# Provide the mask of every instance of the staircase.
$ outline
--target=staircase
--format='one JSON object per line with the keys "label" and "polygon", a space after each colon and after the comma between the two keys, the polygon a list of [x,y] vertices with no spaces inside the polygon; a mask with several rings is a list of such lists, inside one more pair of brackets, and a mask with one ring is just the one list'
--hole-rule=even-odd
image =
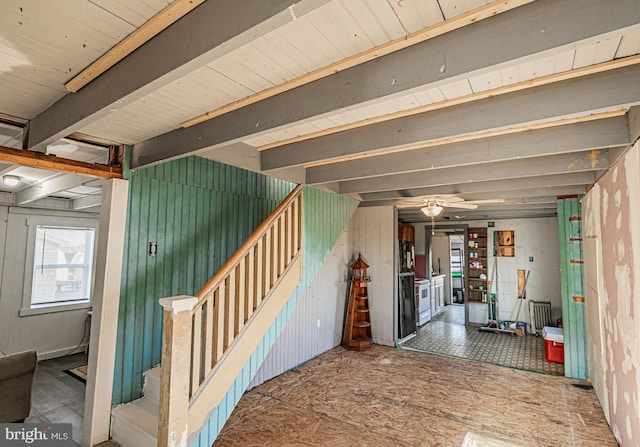
{"label": "staircase", "polygon": [[144,398],[112,409],[111,437],[124,447],[188,447],[206,429],[206,445],[210,445],[218,432],[210,428],[212,420],[216,422],[218,430],[224,422],[243,391],[264,358],[256,354],[264,338],[300,281],[302,272],[302,187],[298,186],[247,240],[195,297],[184,296],[160,299],[160,303],[164,309],[162,352],[162,365],[145,372]]}
{"label": "staircase", "polygon": [[111,426],[111,435],[113,440],[124,447],[157,447],[158,420],[160,393],[160,378],[161,370],[159,366],[144,372],[144,397],[133,402],[112,409]]}

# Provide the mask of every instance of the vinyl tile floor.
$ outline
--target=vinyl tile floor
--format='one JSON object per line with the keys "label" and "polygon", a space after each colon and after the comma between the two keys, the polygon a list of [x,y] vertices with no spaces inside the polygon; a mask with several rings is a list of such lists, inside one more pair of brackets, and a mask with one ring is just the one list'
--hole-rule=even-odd
{"label": "vinyl tile floor", "polygon": [[349,351],[339,346],[300,366],[245,393],[218,436],[214,447],[283,446],[463,447],[555,447],[562,446],[585,447],[615,447],[616,443],[593,389],[575,386],[585,383],[565,378],[533,373],[465,360],[375,345],[371,349],[363,352]]}
{"label": "vinyl tile floor", "polygon": [[85,384],[63,371],[87,364],[87,354],[79,353],[39,362],[36,371],[32,395],[32,406],[30,415],[24,422],[31,423],[72,423],[72,437],[74,447],[79,447],[81,443],[84,408]]}
{"label": "vinyl tile floor", "polygon": [[564,367],[562,363],[547,362],[545,358],[543,338],[530,335],[520,337],[515,335],[482,331],[476,326],[464,326],[464,306],[458,305],[449,305],[431,321],[418,328],[416,337],[401,344],[402,348],[452,357],[460,358],[518,369],[537,372],[551,375],[564,376]]}

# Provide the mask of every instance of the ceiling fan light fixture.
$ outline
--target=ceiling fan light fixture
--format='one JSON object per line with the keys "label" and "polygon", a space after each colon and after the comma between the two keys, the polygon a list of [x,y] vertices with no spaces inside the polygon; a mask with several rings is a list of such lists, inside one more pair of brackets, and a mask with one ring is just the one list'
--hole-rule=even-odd
{"label": "ceiling fan light fixture", "polygon": [[6,186],[12,187],[18,185],[21,179],[17,176],[13,175],[4,175],[3,178],[3,184]]}
{"label": "ceiling fan light fixture", "polygon": [[432,206],[426,206],[421,208],[421,210],[425,215],[425,216],[433,218],[438,216],[442,211],[443,207],[438,205],[434,205]]}

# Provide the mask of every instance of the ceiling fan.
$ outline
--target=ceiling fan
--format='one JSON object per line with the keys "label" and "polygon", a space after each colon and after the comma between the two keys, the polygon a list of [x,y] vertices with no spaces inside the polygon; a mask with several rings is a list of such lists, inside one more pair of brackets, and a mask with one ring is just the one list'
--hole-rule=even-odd
{"label": "ceiling fan", "polygon": [[441,214],[445,207],[449,208],[476,209],[480,204],[495,203],[503,203],[505,199],[486,199],[482,200],[466,201],[462,198],[452,195],[440,195],[436,196],[426,196],[406,198],[396,205],[399,208],[406,208],[419,207],[424,215],[431,218],[432,222],[432,235],[435,234],[435,218]]}
{"label": "ceiling fan", "polygon": [[480,204],[499,203],[504,203],[504,199],[490,199],[466,201],[462,198],[452,195],[440,195],[436,196],[427,196],[408,198],[404,199],[398,204],[398,208],[406,208],[421,207],[420,210],[428,217],[434,218],[441,214],[444,208],[476,209]]}

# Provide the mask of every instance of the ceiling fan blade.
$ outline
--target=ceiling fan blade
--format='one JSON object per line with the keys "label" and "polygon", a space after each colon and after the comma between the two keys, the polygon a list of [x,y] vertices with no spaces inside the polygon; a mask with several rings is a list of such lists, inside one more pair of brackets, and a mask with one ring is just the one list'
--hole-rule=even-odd
{"label": "ceiling fan blade", "polygon": [[477,204],[465,202],[443,202],[441,206],[453,208],[471,209],[475,209],[479,206]]}
{"label": "ceiling fan blade", "polygon": [[506,200],[499,198],[495,198],[497,199],[491,199],[471,200],[466,202],[466,203],[473,204],[489,204],[504,203],[505,201]]}
{"label": "ceiling fan blade", "polygon": [[417,202],[413,202],[407,201],[403,201],[396,204],[396,208],[402,209],[407,208],[413,208],[425,206],[425,204],[423,201]]}

